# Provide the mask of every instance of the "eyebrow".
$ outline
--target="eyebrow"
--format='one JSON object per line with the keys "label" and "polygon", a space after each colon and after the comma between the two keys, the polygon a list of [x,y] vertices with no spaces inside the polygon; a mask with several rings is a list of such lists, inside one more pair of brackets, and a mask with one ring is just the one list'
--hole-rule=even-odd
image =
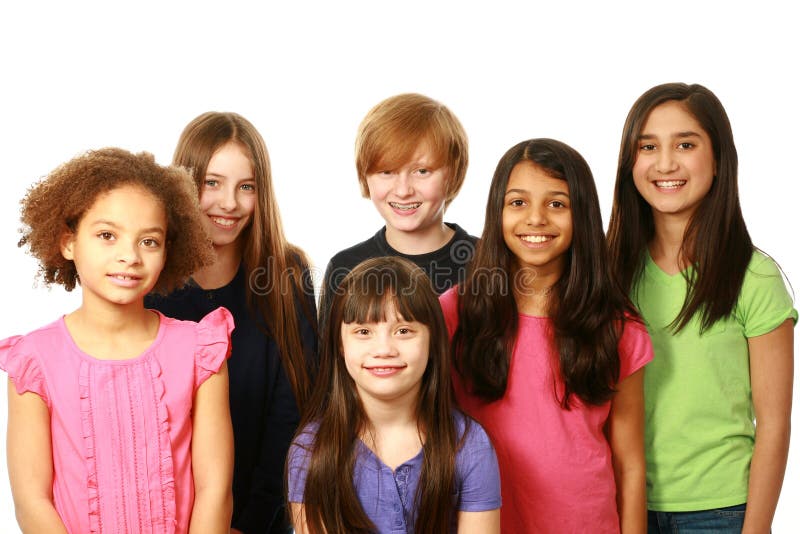
{"label": "eyebrow", "polygon": [[[521,189],[510,189],[506,191],[505,196],[512,194],[527,194],[531,193],[527,190]],[[569,194],[562,191],[554,190],[549,192],[548,190],[547,195],[554,196],[552,195],[563,196],[569,199]]]}
{"label": "eyebrow", "polygon": [[[206,177],[210,176],[213,177],[222,178],[226,179],[229,178],[225,175],[213,172],[206,172]],[[253,176],[245,178],[239,180],[239,182],[246,181],[254,181],[256,177]]]}
{"label": "eyebrow", "polygon": [[[122,228],[117,224],[112,221],[101,219],[91,223],[92,226],[109,226],[116,229]],[[154,227],[145,228],[140,231],[140,233],[158,233],[165,234],[165,228],[158,226],[152,226]]]}
{"label": "eyebrow", "polygon": [[[695,137],[700,137],[699,133],[692,131],[681,131],[683,132],[677,132],[670,137],[676,138]],[[658,138],[653,134],[640,134],[638,138],[640,140],[649,140]]]}

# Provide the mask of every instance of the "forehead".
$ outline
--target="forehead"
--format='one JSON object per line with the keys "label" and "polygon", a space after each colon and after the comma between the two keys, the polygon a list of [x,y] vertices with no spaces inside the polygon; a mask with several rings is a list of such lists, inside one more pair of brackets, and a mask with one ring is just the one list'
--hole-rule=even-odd
{"label": "forehead", "polygon": [[146,225],[156,222],[165,225],[166,221],[166,211],[163,203],[157,196],[150,191],[138,185],[124,185],[98,195],[83,215],[82,220],[91,220],[100,219],[112,221],[119,219],[129,220]]}
{"label": "forehead", "polygon": [[554,177],[538,164],[525,160],[516,164],[511,171],[506,189],[506,192],[515,191],[535,192],[544,191],[552,191],[561,192],[568,194],[569,190],[567,182],[559,178]]}
{"label": "forehead", "polygon": [[707,135],[703,128],[684,103],[677,101],[669,101],[661,104],[652,109],[644,123],[642,129],[642,135],[646,135],[656,133],[677,133],[690,132],[702,135]]}

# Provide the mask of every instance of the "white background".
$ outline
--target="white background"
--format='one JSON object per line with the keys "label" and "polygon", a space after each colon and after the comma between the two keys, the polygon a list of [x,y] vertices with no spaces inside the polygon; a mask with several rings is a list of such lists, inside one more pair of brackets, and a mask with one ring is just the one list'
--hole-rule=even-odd
{"label": "white background", "polygon": [[[621,130],[628,108],[643,91],[656,84],[674,81],[703,83],[718,95],[730,115],[740,157],[740,196],[753,242],[776,258],[794,285],[800,285],[800,255],[793,235],[800,112],[797,72],[800,46],[795,17],[786,13],[790,2],[761,1],[757,10],[737,2],[435,2],[338,1],[184,3],[180,2],[6,2],[0,10],[0,180],[0,256],[2,260],[0,338],[25,333],[78,306],[79,294],[34,285],[35,262],[16,247],[19,200],[34,181],[82,150],[115,145],[135,151],[148,150],[166,165],[184,124],[206,110],[236,110],[254,123],[267,141],[285,229],[290,240],[308,251],[320,277],[330,255],[373,234],[382,222],[370,202],[360,197],[353,161],[353,144],[358,123],[373,104],[398,92],[420,92],[444,102],[459,116],[470,137],[470,162],[465,185],[445,217],[476,235],[481,234],[488,184],[500,155],[516,142],[533,137],[552,137],[567,142],[584,155],[594,171],[606,223],[609,212]],[[773,532],[791,532],[797,523],[800,488],[800,440],[795,438]],[[0,461],[0,532],[17,532],[4,462]],[[5,433],[5,394],[0,390],[0,432]]]}

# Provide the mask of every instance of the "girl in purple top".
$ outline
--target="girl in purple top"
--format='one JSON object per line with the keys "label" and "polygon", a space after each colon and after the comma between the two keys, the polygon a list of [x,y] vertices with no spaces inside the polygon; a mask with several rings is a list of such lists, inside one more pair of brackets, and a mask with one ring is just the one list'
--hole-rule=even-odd
{"label": "girl in purple top", "polygon": [[438,300],[425,273],[408,261],[397,257],[367,259],[346,276],[333,300],[328,328],[323,334],[320,379],[303,426],[288,455],[288,499],[296,532],[316,534],[327,532],[434,533],[450,532],[491,534],[499,532],[500,487],[497,460],[491,444],[481,426],[454,409],[452,398],[447,333]]}

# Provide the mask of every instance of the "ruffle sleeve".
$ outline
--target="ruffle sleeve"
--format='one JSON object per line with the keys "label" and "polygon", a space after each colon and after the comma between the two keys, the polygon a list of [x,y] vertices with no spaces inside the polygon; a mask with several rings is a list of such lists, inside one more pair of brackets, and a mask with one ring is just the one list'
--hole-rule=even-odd
{"label": "ruffle sleeve", "polygon": [[224,361],[231,355],[231,333],[234,328],[234,321],[230,312],[225,307],[220,307],[206,315],[206,316],[197,323],[196,331],[197,347],[195,351],[195,381],[194,385],[195,390],[212,375],[218,372]]}
{"label": "ruffle sleeve", "polygon": [[23,336],[13,336],[0,341],[0,368],[7,372],[10,378],[14,382],[17,393],[21,395],[26,392],[32,392],[40,396],[49,407],[49,399],[45,379],[37,357],[25,341]]}

